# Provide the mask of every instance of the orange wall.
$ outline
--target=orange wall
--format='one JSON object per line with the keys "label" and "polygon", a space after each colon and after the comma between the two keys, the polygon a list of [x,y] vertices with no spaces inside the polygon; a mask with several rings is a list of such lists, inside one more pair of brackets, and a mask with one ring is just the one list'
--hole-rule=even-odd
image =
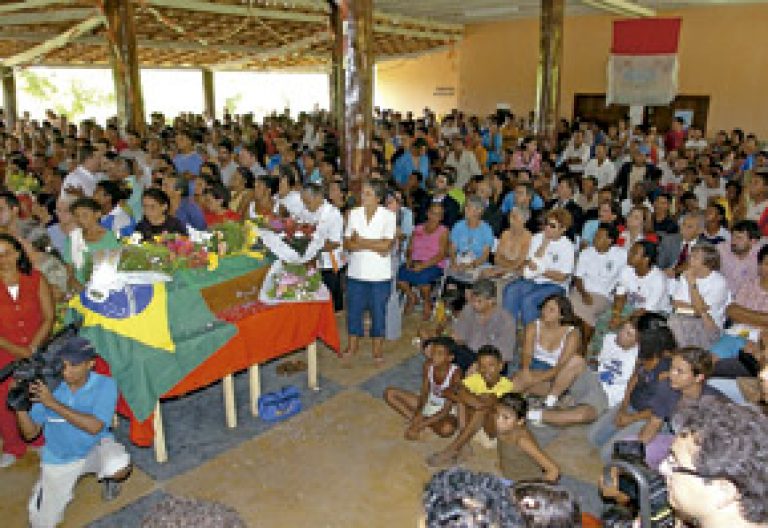
{"label": "orange wall", "polygon": [[458,81],[458,61],[456,49],[448,49],[431,53],[415,58],[397,59],[379,62],[376,65],[374,104],[381,107],[420,113],[426,105],[438,114],[444,114],[457,107]]}
{"label": "orange wall", "polygon": [[[764,137],[768,136],[768,105],[765,100],[768,84],[768,25],[768,5],[744,5],[740,6],[714,6],[663,12],[659,16],[679,16],[683,19],[679,52],[679,93],[687,95],[710,95],[708,132],[723,128],[741,127]],[[498,103],[509,103],[515,113],[522,114],[534,109],[539,30],[537,18],[466,26],[464,39],[457,45],[458,67],[458,107],[472,113],[486,114],[493,111]],[[574,93],[605,93],[607,60],[610,46],[613,16],[573,16],[565,19],[561,115],[571,118]],[[407,102],[414,110],[424,107],[414,99],[424,91],[418,84],[426,83],[425,89],[436,83],[429,72],[435,60],[409,59],[387,71],[389,100]],[[400,70],[421,72],[418,76],[405,76],[408,82],[400,82]],[[435,68],[436,79],[444,76],[444,68]]]}

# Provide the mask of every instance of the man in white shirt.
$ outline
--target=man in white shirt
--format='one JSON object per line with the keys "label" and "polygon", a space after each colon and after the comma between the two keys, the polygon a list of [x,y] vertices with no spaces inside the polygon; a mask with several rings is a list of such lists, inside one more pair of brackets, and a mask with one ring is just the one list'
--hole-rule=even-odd
{"label": "man in white shirt", "polygon": [[482,174],[474,153],[464,148],[463,140],[459,137],[453,139],[452,144],[453,148],[446,158],[445,165],[453,168],[456,172],[456,179],[455,188],[463,189],[473,176]]}
{"label": "man in white shirt", "polygon": [[231,178],[238,169],[238,165],[234,162],[233,149],[231,143],[227,141],[222,141],[217,148],[217,160],[223,184],[229,188]]}
{"label": "man in white shirt", "polygon": [[725,198],[725,180],[720,177],[719,169],[714,168],[710,168],[708,172],[703,175],[701,183],[694,188],[694,192],[699,202],[699,207],[704,211],[708,207],[711,198]]}
{"label": "man in white shirt", "polygon": [[63,182],[60,197],[62,199],[74,200],[82,196],[92,197],[96,186],[101,178],[96,174],[101,168],[101,157],[91,146],[83,146],[80,150],[78,156],[80,163],[77,168],[66,176]]}
{"label": "man in white shirt", "polygon": [[702,136],[702,131],[695,127],[691,126],[688,130],[688,138],[685,144],[685,149],[694,149],[700,151],[706,149],[709,143]]}
{"label": "man in white shirt", "polygon": [[574,287],[569,295],[575,314],[584,322],[584,342],[589,342],[593,332],[598,316],[612,304],[612,293],[615,288],[622,270],[627,264],[627,253],[625,249],[614,245],[618,239],[619,233],[615,225],[607,223],[600,223],[594,238],[593,245],[584,249],[579,255],[574,276]]}
{"label": "man in white shirt", "polygon": [[331,294],[336,312],[343,310],[343,293],[341,281],[342,270],[344,263],[342,246],[344,226],[343,218],[339,210],[324,198],[322,186],[311,184],[304,187],[302,197],[306,209],[317,218],[317,221],[313,238],[304,255],[305,259],[316,255],[318,264],[321,270],[323,281]]}
{"label": "man in white shirt", "polygon": [[607,185],[612,185],[616,176],[616,166],[608,157],[608,151],[606,145],[600,144],[595,147],[595,158],[589,160],[584,168],[584,175],[594,177],[597,182],[597,188],[601,189]]}
{"label": "man in white shirt", "polygon": [[562,157],[563,163],[567,165],[570,171],[582,173],[586,165],[590,158],[590,146],[584,140],[582,131],[578,130],[573,133],[571,140],[564,151]]}

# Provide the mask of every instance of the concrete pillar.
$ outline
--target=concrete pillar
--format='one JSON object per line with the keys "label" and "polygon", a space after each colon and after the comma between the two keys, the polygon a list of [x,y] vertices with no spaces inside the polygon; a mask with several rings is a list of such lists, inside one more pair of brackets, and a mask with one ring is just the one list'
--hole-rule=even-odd
{"label": "concrete pillar", "polygon": [[351,191],[355,193],[359,190],[361,183],[369,178],[371,170],[371,146],[373,85],[372,81],[373,67],[373,0],[342,0],[340,4],[343,40],[344,94],[344,166]]}
{"label": "concrete pillar", "polygon": [[203,90],[204,100],[204,113],[211,119],[215,119],[216,116],[215,103],[214,74],[212,70],[204,69],[202,71]]}
{"label": "concrete pillar", "polygon": [[540,41],[539,58],[537,74],[537,99],[535,119],[536,132],[541,136],[556,142],[560,103],[563,48],[563,29],[565,0],[541,0],[540,29]]}
{"label": "concrete pillar", "polygon": [[104,10],[108,22],[107,29],[107,37],[109,41],[110,59],[115,87],[115,92],[121,126],[142,133],[145,129],[145,119],[137,50],[135,21],[134,0],[104,0]]}
{"label": "concrete pillar", "polygon": [[16,85],[15,80],[15,74],[12,68],[6,67],[0,67],[0,75],[2,79],[3,105],[5,119],[6,131],[13,131],[18,117]]}

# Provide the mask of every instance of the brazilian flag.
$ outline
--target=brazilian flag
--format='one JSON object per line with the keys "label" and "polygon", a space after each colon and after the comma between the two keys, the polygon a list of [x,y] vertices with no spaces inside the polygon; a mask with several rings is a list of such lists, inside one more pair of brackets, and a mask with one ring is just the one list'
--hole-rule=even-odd
{"label": "brazilian flag", "polygon": [[245,274],[263,266],[268,262],[240,256],[223,258],[217,271],[184,270],[177,273],[172,282],[147,285],[133,285],[112,294],[103,302],[93,302],[83,294],[70,301],[70,307],[84,320],[80,333],[92,342],[96,350],[107,362],[122,394],[138,420],[143,421],[151,415],[158,399],[233,337],[237,331],[235,326],[216,318],[202,296],[201,290]]}

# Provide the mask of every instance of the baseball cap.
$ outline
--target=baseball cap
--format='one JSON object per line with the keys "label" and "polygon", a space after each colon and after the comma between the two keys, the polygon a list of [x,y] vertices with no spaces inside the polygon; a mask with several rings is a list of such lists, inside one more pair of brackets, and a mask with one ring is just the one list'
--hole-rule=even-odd
{"label": "baseball cap", "polygon": [[76,365],[95,358],[97,354],[93,346],[89,340],[78,336],[74,336],[66,341],[59,351],[59,358],[63,361],[68,361],[71,365]]}

